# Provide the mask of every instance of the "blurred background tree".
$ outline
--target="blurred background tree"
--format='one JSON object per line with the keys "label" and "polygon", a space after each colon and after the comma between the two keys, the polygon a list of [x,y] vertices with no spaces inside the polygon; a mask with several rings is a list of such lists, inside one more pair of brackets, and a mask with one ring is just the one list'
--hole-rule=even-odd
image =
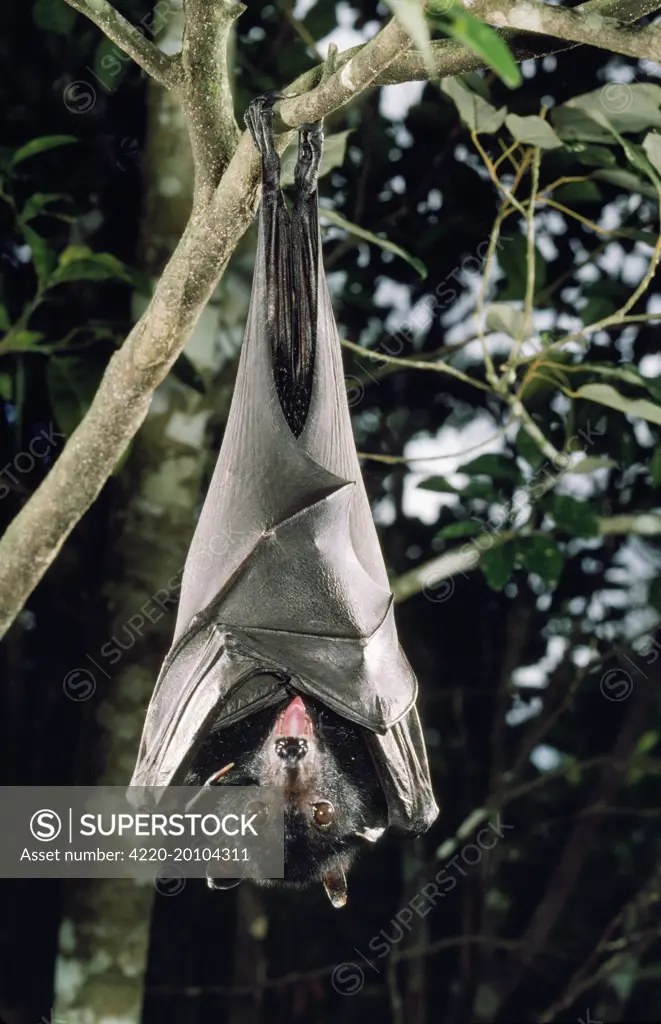
{"label": "blurred background tree", "polygon": [[[214,895],[192,880],[174,895],[123,883],[2,882],[0,1017],[8,1024],[108,1024],[359,1020],[407,1022],[658,1020],[661,1015],[659,920],[659,586],[661,373],[657,322],[661,97],[656,63],[586,46],[522,62],[519,88],[501,51],[449,4],[439,4],[431,35],[468,41],[485,72],[432,85],[421,81],[369,89],[325,120],[330,160],[321,183],[325,263],[346,355],[347,385],[363,467],[396,596],[403,644],[420,679],[422,712],[442,817],[428,836],[409,845],[384,841],[353,871],[348,908],[334,912],[321,891],[296,894],[243,887]],[[5,122],[1,197],[0,518],[5,528],[35,492],[88,408],[107,364],[137,320],[185,225],[194,192],[192,162],[180,106],[91,24],[59,0],[7,1],[0,12]],[[135,441],[30,598],[0,648],[4,784],[124,783],[129,778],[146,703],[173,629],[176,583],[222,433],[251,285],[253,228],[236,251],[182,355],[159,388]],[[228,63],[238,121],[253,95],[291,83],[329,53],[365,43],[388,17],[383,5],[300,1],[246,9],[235,24]],[[168,54],[179,50],[183,20],[179,5],[126,0],[117,9]],[[445,868],[445,893],[425,917],[401,912]],[[153,623],[141,610],[154,594],[166,592],[163,616]],[[475,838],[489,822],[496,844],[484,851]],[[516,55],[535,50],[529,38],[509,41]],[[600,7],[626,20],[625,0]],[[536,52],[556,51],[564,44],[544,38]],[[657,6],[634,0],[639,15]]]}

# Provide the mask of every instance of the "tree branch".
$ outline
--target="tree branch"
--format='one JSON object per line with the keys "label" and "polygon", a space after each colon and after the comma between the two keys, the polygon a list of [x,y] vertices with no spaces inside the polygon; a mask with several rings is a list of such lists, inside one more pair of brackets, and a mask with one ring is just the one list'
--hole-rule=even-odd
{"label": "tree branch", "polygon": [[244,4],[226,0],[186,0],[186,24],[181,55],[182,80],[180,98],[187,120],[195,164],[195,203],[209,202],[237,145],[240,134],[235,118],[227,58],[228,39],[234,22],[246,8]]}
{"label": "tree branch", "polygon": [[143,36],[139,29],[128,21],[105,0],[63,0],[69,5],[84,15],[102,30],[106,36],[126,53],[145,71],[166,88],[171,89],[178,83],[178,58],[169,57]]}
{"label": "tree branch", "polygon": [[[72,529],[93,502],[145,417],[153,389],[163,380],[191,333],[236,244],[252,220],[256,206],[259,172],[257,156],[245,132],[211,201],[205,209],[197,204],[180,242],[158,284],[149,307],[129,335],[122,349],[113,356],[89,411],[46,478],[8,528],[0,544],[0,638],[4,635],[30,594],[57,555]],[[336,71],[315,92],[282,103],[282,116],[287,124],[324,117],[369,86],[424,79],[428,76],[418,52],[400,47],[401,30],[388,26],[366,45],[334,58]],[[176,88],[180,82],[181,61],[164,56],[104,0],[65,0],[87,16],[142,67],[168,88]],[[433,44],[437,76],[451,76],[483,66],[479,58],[455,41]],[[304,92],[322,80],[325,65],[299,78],[288,91]],[[542,55],[540,39],[516,47],[517,56]],[[583,9],[593,11],[612,10],[616,0],[591,0]],[[650,13],[649,0],[635,0],[639,15]],[[403,578],[399,580],[401,599],[420,589],[418,584],[404,594]],[[351,62],[350,71],[341,80],[345,66]],[[289,132],[278,143],[287,144]]]}
{"label": "tree branch", "polygon": [[631,57],[648,59],[658,63],[661,58],[661,27],[654,25],[643,27],[630,27],[615,19],[589,10],[587,4],[581,11],[552,5],[540,0],[472,0],[467,4],[473,13],[492,26],[548,35],[582,44],[594,46]]}

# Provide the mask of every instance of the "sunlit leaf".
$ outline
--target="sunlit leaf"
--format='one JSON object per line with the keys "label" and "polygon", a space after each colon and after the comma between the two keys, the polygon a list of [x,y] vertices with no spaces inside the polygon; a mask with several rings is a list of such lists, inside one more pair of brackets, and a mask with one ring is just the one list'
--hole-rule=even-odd
{"label": "sunlit leaf", "polygon": [[523,310],[509,303],[497,302],[489,305],[486,311],[485,323],[488,330],[502,332],[514,339],[522,338],[526,320]]}
{"label": "sunlit leaf", "polygon": [[661,425],[661,405],[657,404],[645,399],[635,399],[624,396],[611,386],[606,384],[591,383],[584,385],[578,389],[576,396],[611,408],[631,416],[637,417]]}
{"label": "sunlit leaf", "polygon": [[559,148],[564,145],[561,140],[548,122],[538,116],[530,116],[522,117],[515,114],[509,114],[504,122],[514,138],[527,144],[547,150]]}
{"label": "sunlit leaf", "polygon": [[580,475],[594,472],[601,469],[607,469],[617,467],[618,463],[611,458],[598,456],[590,456],[582,459],[582,460],[566,470],[567,473]]}
{"label": "sunlit leaf", "polygon": [[601,170],[594,172],[592,176],[594,179],[604,181],[620,188],[627,193],[635,192],[650,198],[657,198],[657,194],[656,189],[643,179],[629,170],[622,168],[614,168]]}
{"label": "sunlit leaf", "polygon": [[643,148],[655,170],[661,174],[661,134],[654,132],[650,132],[645,138],[643,142]]}
{"label": "sunlit leaf", "polygon": [[457,108],[461,120],[471,129],[477,132],[491,134],[497,132],[504,123],[507,115],[507,107],[497,109],[467,87],[459,77],[444,79],[441,84],[442,91],[451,98]]}
{"label": "sunlit leaf", "polygon": [[457,40],[484,60],[499,76],[505,84],[511,88],[519,86],[521,82],[521,72],[504,39],[491,28],[468,11],[462,4],[454,3],[448,7],[446,0],[442,0],[436,4],[431,0],[428,8],[435,21],[446,34]]}

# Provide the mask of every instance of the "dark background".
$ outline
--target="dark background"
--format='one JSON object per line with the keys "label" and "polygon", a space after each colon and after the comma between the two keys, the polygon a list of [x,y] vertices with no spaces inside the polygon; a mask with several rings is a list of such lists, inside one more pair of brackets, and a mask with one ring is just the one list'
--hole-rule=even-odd
{"label": "dark background", "polygon": [[[388,839],[363,856],[351,874],[348,906],[333,911],[320,887],[305,893],[242,890],[212,894],[192,880],[176,898],[157,897],[154,905],[142,1021],[146,1024],[275,1021],[422,1021],[535,1020],[563,995],[615,916],[613,949],[604,947],[585,973],[602,976],[549,1019],[658,1020],[661,1016],[661,952],[654,886],[623,912],[658,869],[661,834],[658,805],[658,700],[650,645],[659,598],[659,543],[621,535],[581,539],[557,532],[563,567],[557,587],[517,565],[503,589],[494,590],[479,570],[455,579],[452,597],[442,602],[418,594],[397,607],[402,643],[420,679],[420,701],[441,817],[426,838],[404,845]],[[131,62],[99,83],[100,32],[57,0],[5,0],[0,9],[0,43],[4,156],[31,139],[54,134],[76,135],[77,144],[44,152],[5,174],[0,215],[2,301],[12,325],[36,295],[35,262],[15,213],[31,195],[57,192],[65,219],[39,218],[32,225],[54,254],[73,241],[152,274],[159,256],[146,257],[139,231],[155,173],[143,160],[148,120],[146,78]],[[323,247],[333,286],[333,300],[342,336],[378,348],[391,307],[372,301],[378,282],[387,277],[418,298],[441,283],[488,238],[498,201],[449,99],[430,84],[404,116],[409,145],[396,145],[397,125],[380,113],[378,89],[332,117],[327,132],[353,128],[344,165],[322,180],[321,191],[346,218],[389,238],[426,263],[428,278],[423,284],[408,263],[334,232]],[[130,505],[133,483],[149,455],[139,441],[66,544],[0,649],[0,757],[4,784],[65,784],[102,778],[104,750],[93,738],[106,699],[112,702],[113,669],[88,702],[66,699],[61,680],[104,643],[145,599],[141,586],[117,596],[116,580],[132,557]],[[43,337],[23,351],[0,351],[0,464],[5,467],[53,420],[65,434],[84,412],[110,354],[132,326],[132,283],[109,278],[66,283],[32,311],[28,327]],[[438,373],[404,370],[369,377],[375,368],[345,352],[347,369],[365,385],[353,408],[359,450],[400,456],[410,438],[436,434],[445,424],[463,428],[481,411],[498,431],[507,415],[495,398]],[[33,1024],[51,1012],[59,926],[70,896],[59,883],[3,881],[0,899],[0,1012],[9,1024]],[[607,455],[617,463],[588,497],[600,517],[653,509],[658,501],[648,468],[659,428],[640,429],[619,414],[585,402],[552,407],[553,385],[540,384],[527,405],[546,435],[561,447],[565,434],[601,425],[589,455]],[[512,497],[514,478],[492,476],[429,524],[403,512],[406,465],[364,461],[365,484],[376,507],[391,511],[378,525],[392,579],[461,541],[438,538],[440,528],[473,515],[485,519],[491,500]],[[285,7],[251,5],[238,22],[234,95],[239,119],[252,96],[291,81],[314,62]],[[635,73],[638,81],[653,81],[633,62],[583,47],[528,64],[522,88],[512,94],[490,74],[493,101],[525,115]],[[590,281],[576,279],[576,253],[600,243],[583,224],[563,217],[554,257],[544,259],[545,309],[574,314],[584,298],[611,309],[635,288],[625,266],[636,240],[619,238],[615,258]],[[436,852],[474,810],[487,805],[512,829],[445,897],[398,942],[394,916],[449,858]],[[209,411],[207,451],[218,450],[233,364],[197,377],[191,360],[177,369],[178,388],[194,390]],[[591,344],[585,361],[635,364],[659,349],[657,327],[641,325],[624,344],[619,329]],[[175,625],[172,612],[157,628],[131,640],[128,659],[148,669],[153,682]],[[9,523],[48,470],[55,449],[0,500],[0,522]],[[564,652],[537,690],[514,685],[513,670],[541,662],[552,637],[564,638]],[[436,318],[403,355],[438,352],[447,343],[452,310]],[[342,996],[330,985],[333,966],[347,961],[362,964],[366,982],[359,994]],[[599,684],[604,672],[620,665],[634,682],[626,700],[606,699]],[[316,41],[336,25],[335,5],[319,0],[303,23]],[[624,211],[630,195],[604,183],[596,199],[575,207],[593,220],[607,202]],[[68,85],[92,81],[97,97],[88,112],[73,113],[62,99]],[[210,455],[176,541],[185,552],[212,459]],[[497,298],[516,298],[516,257],[504,253]],[[556,751],[558,768],[551,779],[528,756],[541,742]],[[655,232],[654,203],[644,198],[628,214],[633,225]],[[249,281],[253,238],[246,238],[233,264],[236,280]],[[357,28],[384,15],[375,4],[349,5]],[[367,944],[383,930],[395,953],[379,960]],[[514,468],[524,442],[509,432],[502,452]],[[117,7],[137,22],[148,6],[127,0]],[[474,308],[469,275],[460,275],[459,300]],[[585,648],[601,661],[589,672],[573,659]],[[647,637],[644,657],[630,648],[636,631]],[[114,882],[116,903],[132,900],[128,887]],[[460,365],[483,377],[478,356]],[[426,201],[432,189],[442,194],[441,210]],[[144,701],[132,711],[139,728]]]}

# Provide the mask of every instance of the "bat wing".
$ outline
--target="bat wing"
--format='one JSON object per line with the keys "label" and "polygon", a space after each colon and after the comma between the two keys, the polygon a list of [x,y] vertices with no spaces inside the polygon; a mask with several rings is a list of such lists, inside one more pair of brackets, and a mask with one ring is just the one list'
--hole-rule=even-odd
{"label": "bat wing", "polygon": [[359,466],[345,392],[340,344],[320,259],[316,271],[317,303],[315,355],[310,403],[303,431],[295,437],[283,413],[273,374],[267,279],[269,270],[268,227],[263,205],[250,309],[233,398],[221,450],[185,565],[173,647],[164,663],[147,715],[132,786],[164,786],[181,782],[187,768],[213,723],[228,724],[284,699],[286,681],[364,728],[389,803],[393,826],[405,831],[423,831],[436,815],[415,703],[416,679],[398,643],[388,579]]}

